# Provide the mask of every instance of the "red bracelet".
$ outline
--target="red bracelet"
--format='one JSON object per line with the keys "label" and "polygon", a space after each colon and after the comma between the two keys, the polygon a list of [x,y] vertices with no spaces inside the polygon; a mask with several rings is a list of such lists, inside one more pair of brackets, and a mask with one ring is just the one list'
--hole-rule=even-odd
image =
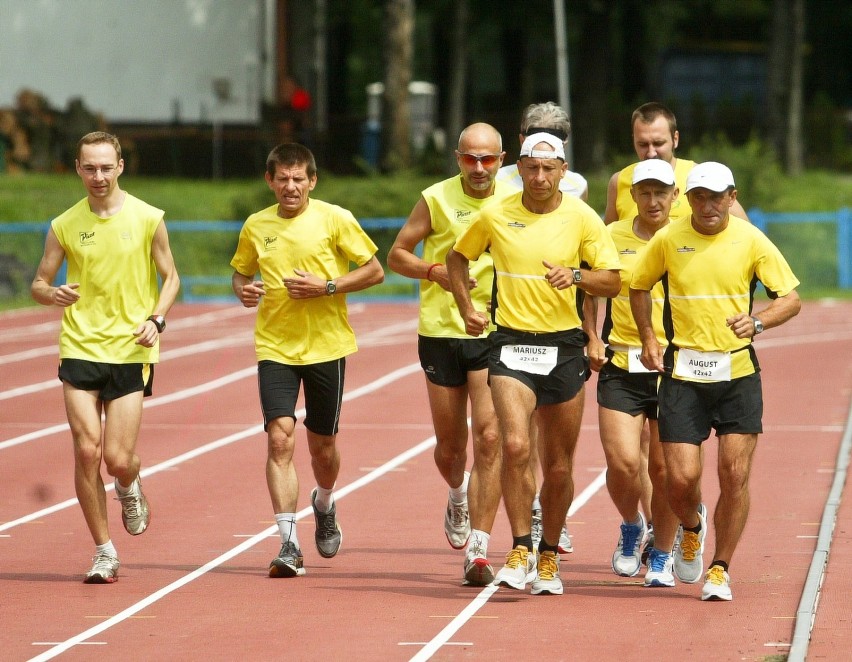
{"label": "red bracelet", "polygon": [[425,278],[427,281],[431,281],[430,276],[433,269],[439,266],[441,266],[441,263],[433,263],[428,267]]}

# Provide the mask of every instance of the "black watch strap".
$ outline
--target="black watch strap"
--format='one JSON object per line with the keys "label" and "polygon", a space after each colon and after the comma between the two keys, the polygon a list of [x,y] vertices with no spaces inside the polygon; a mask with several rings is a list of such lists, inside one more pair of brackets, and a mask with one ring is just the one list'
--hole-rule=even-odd
{"label": "black watch strap", "polygon": [[166,321],[164,316],[160,315],[151,315],[146,319],[153,322],[157,329],[159,333],[163,333],[166,327]]}

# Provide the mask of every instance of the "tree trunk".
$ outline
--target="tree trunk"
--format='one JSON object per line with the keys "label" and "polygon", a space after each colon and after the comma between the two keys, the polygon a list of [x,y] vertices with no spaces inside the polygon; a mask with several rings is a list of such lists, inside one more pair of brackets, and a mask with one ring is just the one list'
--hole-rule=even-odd
{"label": "tree trunk", "polygon": [[445,168],[447,175],[456,174],[458,168],[454,153],[458,137],[463,128],[467,84],[468,62],[468,50],[467,46],[469,7],[468,0],[457,0],[454,4],[454,15],[453,20],[451,65],[449,91],[447,126],[447,142],[448,154]]}
{"label": "tree trunk", "polygon": [[787,174],[798,175],[803,169],[803,144],[802,127],[803,105],[803,58],[805,27],[804,0],[773,0],[772,28],[770,40],[768,75],[768,102],[769,120],[768,124],[770,141],[781,159]]}
{"label": "tree trunk", "polygon": [[805,21],[804,0],[791,0],[791,60],[789,70],[789,91],[787,115],[788,120],[786,134],[786,170],[789,175],[798,175],[802,173],[804,165],[803,126],[803,59],[805,32]]}
{"label": "tree trunk", "polygon": [[408,89],[411,78],[412,56],[412,40],[414,21],[414,0],[385,0],[385,72],[383,106],[382,147],[382,169],[386,171],[394,171],[411,167],[410,129],[410,113]]}

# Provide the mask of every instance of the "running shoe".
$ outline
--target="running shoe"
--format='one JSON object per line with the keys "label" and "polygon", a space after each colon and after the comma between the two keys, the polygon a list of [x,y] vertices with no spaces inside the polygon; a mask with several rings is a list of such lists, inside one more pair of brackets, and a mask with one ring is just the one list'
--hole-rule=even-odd
{"label": "running shoe", "polygon": [[316,523],[315,536],[315,541],[317,549],[320,555],[325,558],[333,558],[338,552],[342,543],[342,531],[336,518],[336,502],[333,502],[331,508],[327,513],[323,513],[318,510],[315,504],[317,491],[315,487],[311,494],[311,503],[315,518]]}
{"label": "running shoe", "polygon": [[571,553],[574,551],[571,539],[567,529],[567,521],[563,526],[561,531],[559,540],[558,545],[558,552],[564,554]]}
{"label": "running shoe", "polygon": [[707,513],[706,508],[702,502],[698,508],[698,513],[701,529],[698,534],[686,530],[681,526],[679,530],[680,540],[674,550],[674,571],[678,579],[685,583],[695,583],[701,578],[703,571],[703,560],[704,542],[707,531]]}
{"label": "running shoe", "polygon": [[303,565],[303,556],[301,552],[292,541],[286,541],[282,546],[278,556],[271,561],[269,568],[269,576],[273,578],[286,578],[299,576],[303,576],[306,572]]}
{"label": "running shoe", "polygon": [[535,509],[532,511],[531,526],[531,532],[533,549],[537,551],[542,535],[542,514],[540,509]]}
{"label": "running shoe", "polygon": [[707,571],[701,597],[702,601],[732,601],[732,593],[730,587],[730,578],[728,573],[720,566],[714,565]]}
{"label": "running shoe", "polygon": [[463,549],[466,545],[471,533],[467,499],[459,503],[455,503],[449,496],[446,510],[444,526],[446,536],[449,543],[454,549]]}
{"label": "running shoe", "polygon": [[615,550],[612,556],[611,567],[616,575],[627,577],[632,577],[638,574],[641,568],[640,550],[647,530],[644,517],[640,511],[638,523],[622,523],[620,527],[621,533]]}
{"label": "running shoe", "polygon": [[649,553],[654,546],[655,541],[653,523],[648,522],[647,527],[647,533],[641,556],[641,563],[647,566]]}
{"label": "running shoe", "polygon": [[139,535],[147,529],[150,519],[149,505],[142,491],[141,484],[141,478],[137,476],[131,485],[130,489],[126,494],[122,494],[119,490],[117,479],[114,485],[117,499],[122,504],[122,519],[125,530],[132,535]]}
{"label": "running shoe", "polygon": [[118,578],[118,571],[120,564],[117,557],[102,552],[96,554],[93,558],[93,566],[84,579],[84,583],[89,584],[108,584],[116,582]]}
{"label": "running shoe", "polygon": [[672,555],[661,551],[654,548],[649,549],[647,568],[644,580],[644,587],[675,587],[675,578],[673,572],[673,559]]}
{"label": "running shoe", "polygon": [[464,579],[463,584],[473,586],[489,586],[494,580],[494,569],[485,556],[481,552],[473,551],[465,557],[464,570]]}
{"label": "running shoe", "polygon": [[563,592],[563,587],[559,572],[559,556],[555,553],[551,551],[544,551],[539,554],[537,564],[537,573],[531,584],[531,594],[536,595],[540,594],[561,595]]}
{"label": "running shoe", "polygon": [[507,554],[506,563],[497,574],[493,582],[494,585],[511,587],[520,590],[524,590],[527,583],[533,580],[536,576],[536,553],[529,551],[524,545],[518,545]]}

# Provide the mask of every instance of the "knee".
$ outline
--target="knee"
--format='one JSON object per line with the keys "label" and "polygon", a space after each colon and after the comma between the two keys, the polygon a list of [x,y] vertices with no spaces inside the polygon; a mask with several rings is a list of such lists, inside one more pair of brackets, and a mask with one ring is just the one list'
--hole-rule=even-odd
{"label": "knee", "polygon": [[93,466],[99,466],[102,458],[102,447],[100,443],[93,441],[82,441],[78,439],[75,442],[75,458],[78,465],[90,467]]}
{"label": "knee", "polygon": [[133,470],[133,453],[124,451],[117,452],[104,452],[103,456],[104,462],[107,472],[110,476],[124,476]]}
{"label": "knee", "polygon": [[292,456],[295,443],[295,434],[279,427],[274,429],[270,427],[268,434],[268,456],[270,460],[277,462],[283,461]]}
{"label": "knee", "polygon": [[503,440],[502,449],[502,458],[504,464],[513,465],[517,465],[526,467],[529,463],[530,453],[530,442],[519,437],[508,437]]}

